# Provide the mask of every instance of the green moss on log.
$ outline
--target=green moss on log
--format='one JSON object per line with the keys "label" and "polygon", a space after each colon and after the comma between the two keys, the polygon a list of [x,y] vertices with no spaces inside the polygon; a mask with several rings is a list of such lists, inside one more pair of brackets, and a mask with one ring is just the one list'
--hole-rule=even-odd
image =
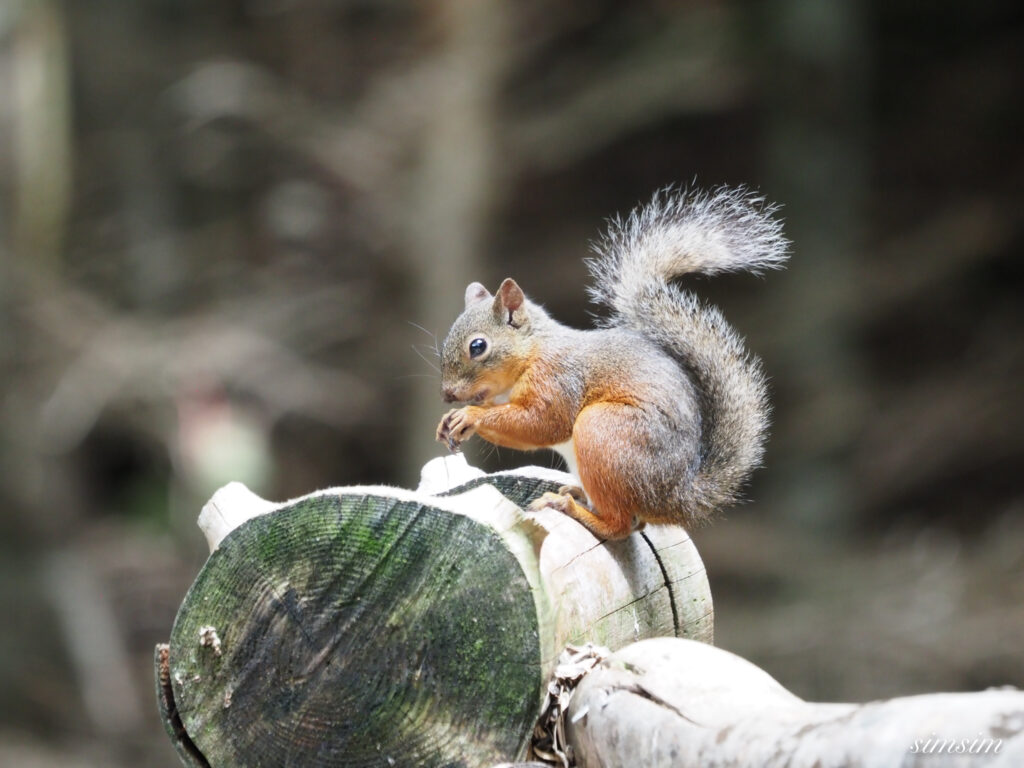
{"label": "green moss on log", "polygon": [[191,738],[213,766],[479,765],[516,757],[533,720],[542,684],[536,607],[522,569],[495,531],[470,519],[419,504],[382,497],[327,494],[313,497],[247,522],[231,533],[210,557],[182,605],[171,634],[170,676],[177,710]]}

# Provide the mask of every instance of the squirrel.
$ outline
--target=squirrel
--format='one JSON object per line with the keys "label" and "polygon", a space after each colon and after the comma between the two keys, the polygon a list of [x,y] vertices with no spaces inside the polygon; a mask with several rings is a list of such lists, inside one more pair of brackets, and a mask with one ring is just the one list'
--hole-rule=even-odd
{"label": "squirrel", "polygon": [[551,447],[561,451],[583,487],[567,486],[536,499],[531,508],[553,507],[574,518],[601,539],[622,539],[646,523],[694,525],[738,500],[739,491],[761,459],[770,410],[761,362],[746,351],[742,339],[715,307],[706,305],[674,281],[684,275],[772,269],[782,267],[790,249],[774,206],[744,187],[701,192],[668,188],[656,193],[648,204],[637,207],[625,220],[615,217],[587,263],[593,281],[589,297],[611,309],[610,317],[593,330],[578,330],[560,324],[508,277],[494,295],[476,281],[466,288],[464,310],[450,329],[441,350],[443,400],[467,404],[445,414],[436,436],[453,451],[475,433],[495,445],[523,450]]}

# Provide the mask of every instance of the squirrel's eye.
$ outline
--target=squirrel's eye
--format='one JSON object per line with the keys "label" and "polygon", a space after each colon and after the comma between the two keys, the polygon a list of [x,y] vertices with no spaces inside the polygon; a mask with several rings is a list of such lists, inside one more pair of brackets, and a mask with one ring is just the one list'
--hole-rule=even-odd
{"label": "squirrel's eye", "polygon": [[474,337],[469,343],[468,348],[469,354],[472,359],[480,359],[489,351],[489,345],[487,339],[483,337]]}

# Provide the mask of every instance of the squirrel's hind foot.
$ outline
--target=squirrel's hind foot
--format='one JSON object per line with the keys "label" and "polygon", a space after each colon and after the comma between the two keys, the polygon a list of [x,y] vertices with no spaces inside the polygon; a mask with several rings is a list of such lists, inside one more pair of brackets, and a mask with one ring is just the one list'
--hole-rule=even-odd
{"label": "squirrel's hind foot", "polygon": [[[572,518],[584,526],[596,537],[603,540],[627,538],[634,529],[634,521],[631,517],[623,520],[613,517],[607,517],[597,514],[585,504],[586,498],[581,489],[575,486],[565,486],[557,493],[546,492],[529,505],[529,509],[535,511],[547,508],[555,509]],[[583,503],[576,498],[583,495]]]}
{"label": "squirrel's hind foot", "polygon": [[590,508],[590,503],[586,494],[582,487],[577,485],[564,485],[559,488],[556,495],[560,496],[569,495],[579,504],[584,507]]}
{"label": "squirrel's hind foot", "polygon": [[555,509],[565,514],[571,515],[570,509],[574,505],[578,503],[573,495],[566,490],[568,486],[561,487],[558,493],[552,492],[546,492],[530,503],[528,509],[532,511],[538,511],[547,508]]}

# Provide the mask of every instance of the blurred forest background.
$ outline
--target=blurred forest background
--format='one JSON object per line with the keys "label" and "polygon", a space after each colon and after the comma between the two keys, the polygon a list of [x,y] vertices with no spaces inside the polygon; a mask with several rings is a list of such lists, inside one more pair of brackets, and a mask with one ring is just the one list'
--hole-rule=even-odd
{"label": "blurred forest background", "polygon": [[[513,276],[563,322],[587,325],[582,258],[608,215],[623,213],[668,182],[750,184],[781,204],[794,251],[790,269],[761,280],[742,275],[695,283],[748,338],[773,378],[776,426],[746,504],[694,534],[711,574],[718,644],[749,657],[803,697],[860,700],[932,690],[1024,684],[1024,89],[1024,26],[1019,3],[881,0],[472,2],[468,0],[4,0],[0,5],[0,641],[0,764],[23,766],[175,766],[178,762],[157,721],[151,659],[206,552],[194,518],[213,490],[232,478],[275,500],[333,485],[386,482],[414,486],[423,461],[444,451],[432,434],[442,412],[432,350],[462,305],[465,284]],[[491,467],[556,459],[476,450]]]}

